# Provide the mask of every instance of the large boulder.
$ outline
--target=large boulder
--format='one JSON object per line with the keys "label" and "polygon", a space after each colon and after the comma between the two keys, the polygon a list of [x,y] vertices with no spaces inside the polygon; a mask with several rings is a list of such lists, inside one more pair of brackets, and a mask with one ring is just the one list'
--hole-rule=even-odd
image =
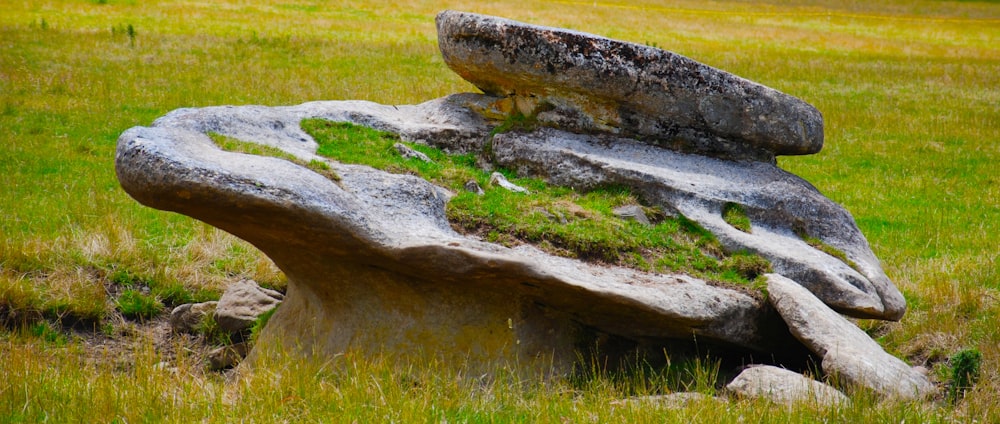
{"label": "large boulder", "polygon": [[774,155],[810,154],[820,151],[823,143],[823,119],[816,108],[794,97],[668,51],[564,29],[536,26],[496,17],[446,10],[437,16],[439,46],[446,63],[450,68],[488,94],[509,99],[515,110],[526,115],[538,113],[539,120],[581,132],[605,131],[685,151],[742,158],[773,160]]}
{"label": "large boulder", "polygon": [[[438,15],[439,45],[448,66],[488,94],[476,102],[466,97],[467,106],[488,115],[508,104],[509,113],[532,114],[540,123],[558,128],[539,128],[495,134],[487,148],[496,164],[517,170],[520,174],[545,178],[552,183],[586,190],[609,185],[627,186],[642,195],[646,203],[691,219],[713,233],[728,251],[749,251],[770,259],[776,271],[803,284],[838,311],[857,317],[899,320],[907,308],[902,295],[888,278],[850,214],[807,182],[778,168],[771,160],[745,161],[739,159],[813,153],[822,147],[822,117],[815,108],[798,99],[671,52],[568,30],[530,25],[501,18],[446,10]],[[729,206],[744,210],[752,226],[749,230],[731,225],[722,217]],[[712,156],[686,154],[658,147],[708,154]],[[576,125],[581,119],[592,124]]]}
{"label": "large boulder", "polygon": [[[288,293],[262,335],[262,341],[279,341],[291,347],[334,354],[353,349],[411,354],[434,353],[489,370],[500,359],[566,370],[577,359],[576,348],[593,345],[590,337],[600,333],[640,340],[698,339],[758,350],[772,350],[792,340],[759,298],[738,289],[722,287],[682,275],[663,275],[615,267],[593,265],[550,255],[528,246],[505,248],[455,233],[443,212],[450,193],[415,176],[391,174],[363,166],[329,163],[340,178],[337,182],[287,160],[221,151],[203,131],[209,130],[227,135],[254,134],[253,138],[306,157],[315,157],[301,147],[311,142],[290,130],[305,116],[352,118],[379,128],[420,128],[425,135],[434,133],[432,122],[449,122],[450,101],[436,101],[415,107],[383,108],[359,102],[317,102],[289,108],[232,107],[178,110],[148,127],[134,127],[120,136],[115,167],[124,190],[145,205],[191,216],[244,238],[267,254],[288,277]],[[268,117],[266,122],[241,126],[242,118],[254,114]],[[446,124],[436,124],[444,139],[461,132]]]}
{"label": "large boulder", "polygon": [[[452,153],[477,153],[482,166],[500,165],[583,190],[611,184],[629,186],[648,205],[694,221],[713,233],[730,251],[749,250],[770,259],[777,271],[794,278],[815,302],[858,317],[900,319],[906,302],[885,275],[850,215],[806,182],[774,166],[774,155],[813,153],[822,146],[822,119],[816,109],[794,98],[668,52],[568,31],[543,28],[477,15],[446,12],[438,17],[442,51],[448,64],[487,93],[454,95],[416,105],[390,106],[361,101],[315,102],[290,107],[232,106],[175,110],[147,127],[130,128],[117,140],[116,169],[121,186],[141,204],[194,217],[245,239],[266,253],[288,277],[288,293],[258,342],[335,355],[350,350],[411,356],[432,355],[477,371],[493,371],[501,361],[537,371],[569,371],[581,352],[609,340],[629,340],[637,350],[691,339],[777,355],[802,348],[787,327],[824,359],[824,369],[847,374],[834,360],[845,353],[814,344],[790,312],[783,313],[787,326],[760,295],[682,275],[658,274],[553,256],[526,244],[510,249],[454,232],[445,215],[445,205],[453,194],[413,175],[391,174],[364,166],[341,164],[316,155],[317,144],[298,125],[305,117],[345,121],[399,134],[403,140],[428,144]],[[213,143],[210,133],[275,147],[299,161],[223,151]],[[501,132],[501,121],[520,113],[553,128],[524,125],[516,131]],[[731,225],[723,216],[729,209],[743,210],[750,226]],[[296,163],[324,161],[336,179]],[[519,189],[496,174],[489,189]],[[853,353],[879,355],[870,346]]]}
{"label": "large boulder", "polygon": [[855,325],[832,310],[811,293],[795,282],[778,274],[769,274],[767,287],[770,302],[787,323],[792,334],[821,358],[822,369],[847,388],[859,387],[869,389],[880,395],[904,400],[925,398],[935,393],[936,388],[923,373],[884,351],[881,346]]}

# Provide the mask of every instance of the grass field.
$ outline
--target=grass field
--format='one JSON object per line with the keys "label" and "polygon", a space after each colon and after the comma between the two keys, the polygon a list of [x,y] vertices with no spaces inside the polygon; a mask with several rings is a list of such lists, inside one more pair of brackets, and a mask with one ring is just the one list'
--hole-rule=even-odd
{"label": "grass field", "polygon": [[[367,1],[334,3],[307,0],[269,1],[4,0],[0,14],[0,322],[0,422],[278,421],[667,422],[857,422],[1000,421],[1000,72],[1000,4],[993,2],[720,1],[552,2]],[[695,402],[679,410],[618,402],[628,395],[664,392],[672,384],[657,376],[624,381],[608,377],[581,383],[540,383],[505,379],[483,384],[424,363],[404,373],[376,358],[341,357],[333,364],[291,364],[236,380],[204,372],[197,359],[179,352],[167,369],[157,348],[136,336],[129,364],[96,355],[79,333],[115,334],[123,328],[114,305],[121,288],[144,288],[165,305],[215,296],[226,283],[242,276],[279,288],[284,278],[264,256],[242,241],[191,219],[142,207],[118,188],[113,166],[115,138],[128,127],[147,124],[174,108],[226,104],[284,105],[314,100],[363,99],[388,104],[410,104],[474,88],[447,69],[437,51],[433,15],[445,8],[499,15],[539,24],[565,27],[665,48],[794,95],[816,105],[826,117],[826,146],[818,156],[780,158],[779,165],[805,178],[853,213],[887,272],[906,295],[910,310],[900,323],[860,322],[892,353],[945,374],[949,355],[969,347],[983,352],[980,383],[958,404],[941,401],[925,405],[882,403],[859,394],[852,405],[823,411],[807,404],[788,409],[751,402]],[[710,394],[715,388],[701,382],[691,388]],[[691,370],[693,378],[712,370],[710,366]]]}

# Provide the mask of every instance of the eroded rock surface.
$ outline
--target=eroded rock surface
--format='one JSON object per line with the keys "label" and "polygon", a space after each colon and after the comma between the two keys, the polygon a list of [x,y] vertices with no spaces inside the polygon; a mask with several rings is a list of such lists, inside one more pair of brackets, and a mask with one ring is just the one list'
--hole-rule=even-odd
{"label": "eroded rock surface", "polygon": [[[339,183],[286,160],[222,151],[202,132],[206,127],[230,135],[250,132],[232,126],[240,117],[262,112],[258,107],[185,110],[157,121],[154,127],[129,129],[120,137],[116,165],[119,179],[126,191],[145,205],[190,215],[246,239],[267,254],[286,274],[290,284],[283,304],[272,318],[263,337],[279,339],[293,347],[336,353],[352,347],[404,351],[448,351],[459,357],[469,355],[485,363],[499,359],[556,357],[559,367],[576,360],[574,349],[589,330],[639,339],[691,338],[765,350],[790,340],[757,298],[742,291],[714,286],[690,277],[647,273],[629,269],[592,265],[549,255],[528,246],[508,249],[456,234],[443,214],[448,192],[414,176],[390,174],[367,167],[330,162],[340,179]],[[389,110],[355,102],[328,102],[264,111],[270,122],[294,122],[308,116],[370,117],[355,109],[384,111],[380,117],[400,128],[420,128],[428,133],[454,134],[446,124],[429,131],[424,115],[410,112],[438,107],[441,115],[449,113],[439,100],[430,105]],[[288,126],[256,124],[253,131],[270,144],[292,150],[307,142],[286,135]]]}
{"label": "eroded rock surface", "polygon": [[812,154],[821,150],[823,142],[823,119],[816,108],[794,97],[668,51],[564,29],[536,26],[497,17],[445,10],[437,18],[439,48],[449,68],[488,94],[509,99],[512,108],[526,115],[535,113],[540,121],[578,132],[604,131],[645,140],[657,145],[686,151],[741,158],[772,159],[774,155]]}
{"label": "eroded rock surface", "polygon": [[258,317],[277,307],[282,301],[284,296],[279,292],[261,287],[255,282],[251,280],[241,280],[230,285],[225,291],[218,302],[214,310],[214,318],[220,328],[230,333],[237,333],[249,329]]}
{"label": "eroded rock surface", "polygon": [[769,300],[786,322],[791,332],[804,344],[820,357],[822,369],[849,388],[853,386],[868,388],[883,396],[904,399],[920,399],[932,395],[936,389],[923,373],[884,351],[881,346],[855,325],[832,310],[802,286],[780,275],[768,274]]}
{"label": "eroded rock surface", "polygon": [[210,302],[191,303],[183,304],[176,307],[172,310],[169,318],[169,322],[172,330],[177,333],[193,333],[197,332],[199,327],[207,315],[213,314],[218,303],[217,301],[208,301]]}
{"label": "eroded rock surface", "polygon": [[[805,286],[832,307],[851,316],[897,320],[905,313],[905,299],[887,276],[849,213],[823,195],[806,181],[769,163],[724,160],[669,151],[628,139],[576,134],[548,128],[542,128],[529,132],[512,132],[495,135],[492,144],[493,157],[498,164],[517,170],[520,174],[540,177],[554,184],[573,187],[585,191],[604,186],[629,186],[648,203],[670,213],[678,213],[696,222],[714,234],[728,251],[752,251],[771,260],[775,270]],[[722,218],[726,203],[736,203],[744,209],[752,225],[750,234],[735,228]],[[848,263],[805,242],[802,235],[814,238],[845,253]]]}

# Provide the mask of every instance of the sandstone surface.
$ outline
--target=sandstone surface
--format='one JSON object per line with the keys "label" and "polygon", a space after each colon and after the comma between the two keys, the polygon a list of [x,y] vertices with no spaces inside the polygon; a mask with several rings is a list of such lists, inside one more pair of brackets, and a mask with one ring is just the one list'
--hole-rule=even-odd
{"label": "sandstone surface", "polygon": [[[804,285],[829,305],[841,312],[858,317],[899,320],[905,312],[905,299],[887,276],[849,213],[823,195],[806,181],[767,162],[732,161],[673,152],[628,139],[576,134],[549,128],[542,128],[529,132],[512,132],[495,135],[491,144],[495,163],[518,171],[522,175],[539,177],[557,185],[569,186],[584,191],[606,186],[628,186],[649,204],[693,220],[714,234],[728,250],[753,252],[771,260],[774,270]],[[746,233],[723,220],[723,209],[728,204],[741,205],[751,222],[753,231]],[[849,263],[809,244],[803,235],[816,239],[844,253]]]}
{"label": "sandstone surface", "polygon": [[237,333],[249,329],[258,317],[277,307],[282,301],[284,296],[279,292],[261,287],[255,282],[251,280],[241,280],[227,287],[217,304],[214,311],[214,318],[220,328],[230,333]]}
{"label": "sandstone surface", "polygon": [[195,333],[205,317],[211,314],[213,314],[218,303],[217,301],[211,301],[207,302],[182,304],[173,309],[169,318],[169,322],[172,330],[177,333]]}

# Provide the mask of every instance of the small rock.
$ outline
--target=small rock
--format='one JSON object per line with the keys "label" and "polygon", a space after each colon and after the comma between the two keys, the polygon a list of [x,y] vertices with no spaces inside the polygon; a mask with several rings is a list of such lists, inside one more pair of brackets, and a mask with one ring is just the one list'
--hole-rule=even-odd
{"label": "small rock", "polygon": [[777,404],[789,405],[799,402],[810,402],[825,406],[831,406],[849,402],[848,398],[842,393],[831,386],[808,378],[798,373],[785,369],[772,366],[758,365],[747,368],[726,386],[727,390],[741,397],[754,398],[765,398]]}
{"label": "small rock", "polygon": [[466,191],[474,193],[478,195],[485,195],[485,192],[476,180],[469,180],[464,184],[464,188]]}
{"label": "small rock", "polygon": [[215,311],[215,318],[220,328],[231,333],[236,333],[248,329],[259,316],[276,307],[283,299],[283,295],[276,291],[263,288],[251,280],[242,280],[228,287],[218,302]]}
{"label": "small rock", "polygon": [[213,350],[208,354],[209,368],[214,371],[222,370],[234,367],[240,363],[246,356],[249,350],[249,346],[245,343],[237,343],[237,344],[221,347]]}
{"label": "small rock", "polygon": [[641,206],[632,204],[634,205],[628,205],[620,206],[614,209],[613,212],[618,218],[625,220],[633,220],[647,226],[652,224],[651,223]]}
{"label": "small rock", "polygon": [[427,163],[434,163],[426,154],[415,150],[401,143],[395,143],[394,147],[404,158],[409,159],[417,159]]}
{"label": "small rock", "polygon": [[197,332],[197,328],[205,316],[214,312],[219,302],[213,301],[208,302],[183,304],[174,308],[170,316],[169,321],[172,331],[176,333],[193,333]]}
{"label": "small rock", "polygon": [[524,188],[514,184],[508,181],[504,175],[498,172],[492,172],[489,182],[490,185],[497,185],[503,188],[513,192],[517,192],[521,193],[530,194],[530,191]]}

